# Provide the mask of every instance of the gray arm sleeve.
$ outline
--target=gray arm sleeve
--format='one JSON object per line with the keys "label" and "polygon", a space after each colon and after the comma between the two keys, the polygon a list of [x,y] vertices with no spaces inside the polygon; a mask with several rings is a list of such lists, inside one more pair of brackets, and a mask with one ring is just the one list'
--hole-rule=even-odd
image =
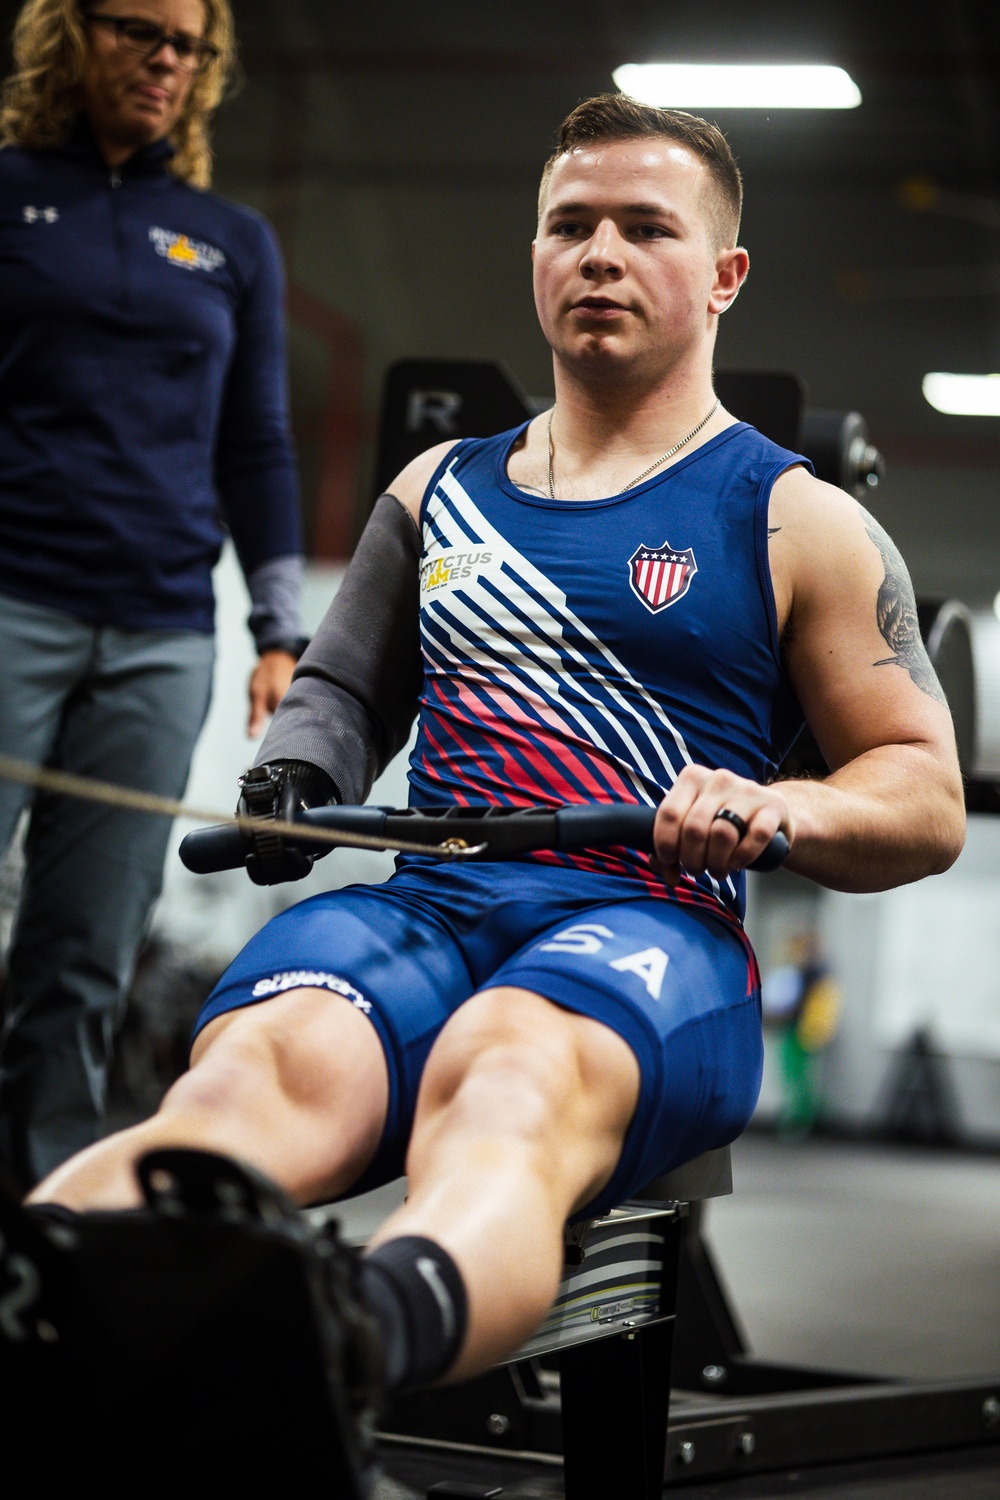
{"label": "gray arm sleeve", "polygon": [[374,780],[405,743],[416,714],[423,673],[419,633],[419,534],[408,512],[393,495],[380,495],[341,586],[320,626],[298,664],[289,690],[275,713],[255,763],[300,759],[322,769],[333,781],[343,803],[363,803]]}
{"label": "gray arm sleeve", "polygon": [[262,655],[273,643],[284,643],[302,636],[300,605],[305,560],[301,554],[288,554],[261,564],[246,578],[252,605],[248,621],[258,652]]}

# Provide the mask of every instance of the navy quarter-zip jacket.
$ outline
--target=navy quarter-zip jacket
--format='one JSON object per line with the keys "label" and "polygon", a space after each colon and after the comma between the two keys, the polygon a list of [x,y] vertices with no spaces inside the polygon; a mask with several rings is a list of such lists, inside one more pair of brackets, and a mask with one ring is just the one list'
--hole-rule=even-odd
{"label": "navy quarter-zip jacket", "polygon": [[267,561],[301,552],[297,483],[288,419],[281,264],[273,233],[260,215],[178,181],[166,168],[172,149],[164,141],[142,149],[118,170],[109,171],[84,120],[64,147],[38,153],[11,146],[0,151],[0,591],[98,623],[129,629],[214,629],[210,571],[219,554],[225,519],[247,575]]}

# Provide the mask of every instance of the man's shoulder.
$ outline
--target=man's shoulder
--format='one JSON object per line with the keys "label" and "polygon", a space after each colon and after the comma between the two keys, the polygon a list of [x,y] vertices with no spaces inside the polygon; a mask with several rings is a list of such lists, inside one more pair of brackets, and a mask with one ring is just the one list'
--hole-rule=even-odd
{"label": "man's shoulder", "polygon": [[861,509],[857,501],[843,489],[815,477],[800,459],[785,469],[776,479],[771,492],[770,509],[770,525],[798,522],[811,529],[818,527],[840,529],[857,525]]}
{"label": "man's shoulder", "polygon": [[780,474],[771,491],[768,515],[772,575],[783,579],[792,591],[846,587],[850,578],[868,571],[870,547],[866,546],[869,517],[860,504],[844,490],[817,479],[801,466]]}
{"label": "man's shoulder", "polygon": [[489,467],[509,446],[524,424],[484,438],[468,437],[449,440],[429,448],[412,460],[400,473],[389,487],[390,492],[403,502],[416,520],[419,516],[423,500],[429,489],[447,469],[458,476],[470,465],[483,460]]}
{"label": "man's shoulder", "polygon": [[428,488],[437,475],[447,464],[449,458],[460,445],[462,440],[450,440],[433,446],[420,454],[404,467],[388,487],[387,492],[394,496],[407,510],[418,525],[423,501]]}
{"label": "man's shoulder", "polygon": [[[799,451],[785,447],[767,436],[758,428],[748,422],[737,422],[728,432],[737,442],[738,461],[749,466],[754,473],[772,472],[790,469],[794,465],[804,466],[809,462]],[[726,432],[720,435],[726,437]]]}

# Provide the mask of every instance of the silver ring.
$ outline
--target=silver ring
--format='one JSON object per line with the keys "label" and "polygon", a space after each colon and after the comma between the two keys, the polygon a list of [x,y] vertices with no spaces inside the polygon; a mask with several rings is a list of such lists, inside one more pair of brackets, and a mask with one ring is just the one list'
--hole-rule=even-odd
{"label": "silver ring", "polygon": [[714,816],[712,821],[723,820],[729,823],[736,829],[740,841],[745,838],[749,830],[749,825],[739,814],[728,808],[721,808]]}

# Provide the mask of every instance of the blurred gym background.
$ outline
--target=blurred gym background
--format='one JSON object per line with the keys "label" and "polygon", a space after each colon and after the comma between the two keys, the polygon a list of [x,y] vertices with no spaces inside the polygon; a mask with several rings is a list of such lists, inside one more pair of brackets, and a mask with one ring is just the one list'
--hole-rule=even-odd
{"label": "blurred gym background", "polygon": [[392,0],[369,9],[315,0],[237,0],[247,79],[242,92],[218,117],[218,188],[266,212],[279,230],[288,266],[293,406],[313,553],[323,559],[345,556],[371,499],[374,436],[383,371],[407,354],[502,359],[531,395],[551,391],[550,360],[532,314],[528,259],[540,168],[560,119],[580,98],[612,86],[612,70],[622,62],[658,58],[837,62],[857,81],[864,102],[852,111],[714,111],[739,156],[748,187],[743,239],[753,255],[752,280],[721,328],[719,366],[793,370],[803,378],[813,406],[855,408],[865,415],[891,469],[877,508],[910,562],[919,594],[990,604],[999,584],[1000,512],[993,499],[1000,436],[989,419],[949,418],[933,411],[920,392],[928,370],[983,372],[996,368],[1000,330],[1000,95],[997,85],[1000,21],[994,6],[966,1],[908,6],[903,27],[896,7],[846,3],[699,6],[637,0],[472,5],[455,0],[418,8]]}
{"label": "blurred gym background", "polygon": [[[968,851],[948,876],[884,896],[836,896],[784,874],[753,887],[749,922],[770,987],[768,1068],[757,1121],[762,1131],[737,1152],[737,1197],[716,1214],[724,1264],[776,1354],[799,1358],[815,1333],[801,1323],[801,1296],[817,1296],[812,1255],[843,1256],[855,1275],[874,1234],[876,1252],[867,1292],[824,1356],[856,1364],[872,1314],[898,1269],[900,1234],[914,1232],[934,1198],[937,1226],[920,1258],[919,1287],[939,1282],[952,1232],[964,1237],[964,1273],[918,1336],[901,1320],[880,1361],[900,1374],[998,1367],[996,1242],[1000,1140],[1000,816],[1000,620],[1000,419],[935,411],[921,391],[927,372],[987,374],[1000,368],[1000,10],[982,0],[944,0],[902,8],[853,0],[700,6],[655,0],[461,0],[355,7],[329,0],[235,0],[245,80],[217,118],[217,189],[266,213],[278,231],[287,263],[291,392],[310,554],[306,626],[320,620],[373,500],[380,404],[386,370],[401,357],[499,360],[533,399],[551,393],[550,359],[532,311],[529,256],[539,172],[560,119],[582,98],[610,87],[618,65],[645,60],[835,62],[857,83],[863,102],[850,110],[708,109],[736,150],[747,184],[742,240],[753,260],[748,286],[721,326],[719,368],[795,372],[811,406],[862,413],[886,470],[865,500],[902,549],[922,601],[957,601],[971,612],[976,692],[968,773],[976,782]],[[187,1026],[212,978],[268,915],[317,889],[388,874],[389,856],[335,853],[301,885],[258,891],[239,874],[196,879],[170,853],[167,886],[139,967],[115,1077],[114,1121],[150,1109],[183,1061]],[[215,701],[188,789],[192,801],[226,810],[253,749],[243,734],[243,691],[252,660],[241,581],[228,554],[219,563],[219,657]],[[782,1300],[756,1273],[776,1239],[789,1247]],[[0,870],[0,941],[5,938],[17,889],[17,851]],[[402,758],[377,786],[373,800],[401,804],[406,796]],[[1,0],[4,46],[18,5]],[[825,1137],[804,1156],[794,1145],[809,1134]],[[930,1154],[898,1156],[905,1142],[922,1144]]]}

